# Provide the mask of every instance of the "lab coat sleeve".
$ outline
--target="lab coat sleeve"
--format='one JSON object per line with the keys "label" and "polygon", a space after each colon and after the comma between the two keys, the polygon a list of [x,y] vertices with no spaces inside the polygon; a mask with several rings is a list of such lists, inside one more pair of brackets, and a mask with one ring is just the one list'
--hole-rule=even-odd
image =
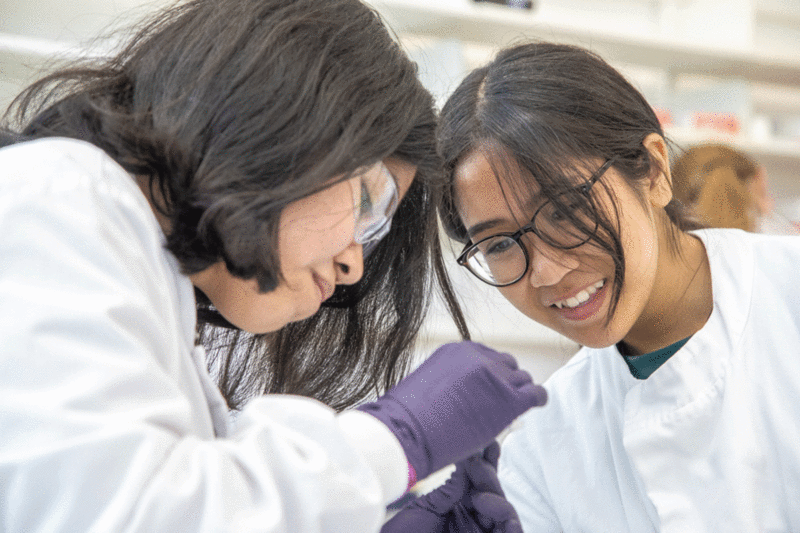
{"label": "lab coat sleeve", "polygon": [[408,471],[401,447],[388,431],[351,414],[344,416],[311,399],[287,396],[266,396],[246,405],[226,438],[215,438],[206,405],[191,394],[198,377],[179,341],[172,276],[158,259],[161,241],[135,198],[107,183],[88,185],[80,173],[37,185],[0,188],[0,429],[0,530],[8,533],[63,532],[377,532],[387,503],[401,494]]}
{"label": "lab coat sleeve", "polygon": [[503,443],[498,464],[498,476],[507,499],[513,506],[519,515],[521,524],[525,533],[561,533],[562,528],[552,508],[548,503],[542,493],[543,477],[537,461],[541,459],[534,451],[526,447],[528,443],[523,430],[517,430],[509,435]]}

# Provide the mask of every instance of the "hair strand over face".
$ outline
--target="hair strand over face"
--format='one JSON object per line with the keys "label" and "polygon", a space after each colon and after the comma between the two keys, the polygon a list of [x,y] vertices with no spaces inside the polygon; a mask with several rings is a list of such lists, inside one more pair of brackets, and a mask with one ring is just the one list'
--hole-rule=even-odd
{"label": "hair strand over face", "polygon": [[[517,45],[501,51],[489,64],[470,73],[455,90],[442,109],[437,136],[439,151],[444,161],[448,182],[439,211],[447,233],[458,241],[467,242],[468,236],[458,213],[455,171],[461,161],[476,150],[493,154],[499,178],[508,185],[512,194],[522,195],[533,187],[541,191],[544,200],[557,203],[559,194],[579,176],[587,177],[607,159],[615,157],[614,168],[637,194],[641,194],[640,182],[663,170],[642,143],[649,134],[664,135],[655,113],[639,92],[621,75],[598,56],[582,48],[561,44],[532,42]],[[625,264],[617,214],[620,210],[612,198],[611,212],[605,212],[593,207],[590,215],[598,218],[599,226],[588,242],[609,254],[615,264],[615,275],[610,320],[618,302],[625,275]],[[673,252],[677,250],[677,232],[697,227],[685,216],[680,203],[672,202],[666,208]],[[569,212],[569,206],[558,206]]]}

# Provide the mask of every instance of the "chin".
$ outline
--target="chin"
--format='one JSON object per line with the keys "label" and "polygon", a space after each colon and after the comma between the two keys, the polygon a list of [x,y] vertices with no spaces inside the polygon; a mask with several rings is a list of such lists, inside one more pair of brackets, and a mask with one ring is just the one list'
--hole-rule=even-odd
{"label": "chin", "polygon": [[617,344],[622,338],[622,336],[610,335],[608,331],[601,331],[594,335],[580,335],[568,334],[564,332],[560,332],[560,333],[581,346],[596,349],[603,349]]}
{"label": "chin", "polygon": [[618,341],[615,342],[606,340],[602,341],[594,340],[582,342],[578,339],[573,339],[582,346],[595,349],[601,349],[609,347],[615,345]]}
{"label": "chin", "polygon": [[248,333],[255,335],[259,335],[277,332],[292,321],[287,320],[277,322],[273,321],[269,322],[253,323],[241,324],[243,325],[235,324],[240,329]]}

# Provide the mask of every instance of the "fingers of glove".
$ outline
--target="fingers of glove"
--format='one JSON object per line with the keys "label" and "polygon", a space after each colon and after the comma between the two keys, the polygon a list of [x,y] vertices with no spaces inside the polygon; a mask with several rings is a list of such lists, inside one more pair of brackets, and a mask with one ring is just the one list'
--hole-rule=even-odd
{"label": "fingers of glove", "polygon": [[443,515],[452,509],[455,504],[464,497],[467,492],[468,487],[468,483],[464,464],[460,462],[446,483],[414,501],[415,504],[429,511],[438,515]]}
{"label": "fingers of glove", "polygon": [[503,352],[499,352],[479,343],[472,343],[475,351],[481,354],[485,357],[495,362],[516,371],[519,368],[517,360],[510,354]]}
{"label": "fingers of glove", "polygon": [[500,447],[499,443],[495,440],[489,445],[485,448],[483,454],[483,458],[496,469],[497,467],[500,454]]}
{"label": "fingers of glove", "polygon": [[498,478],[496,468],[492,464],[481,457],[481,458],[470,459],[467,463],[465,468],[466,474],[473,487],[472,491],[479,492],[491,492],[503,496],[504,494]]}
{"label": "fingers of glove", "polygon": [[517,360],[509,354],[496,351],[484,345],[469,341],[463,341],[456,343],[450,343],[441,346],[422,362],[419,367],[407,376],[406,380],[413,375],[417,379],[430,375],[447,375],[451,372],[458,374],[467,374],[480,368],[486,368],[499,375],[503,375],[509,372],[519,370]]}
{"label": "fingers of glove", "polygon": [[[452,512],[447,515],[446,526],[446,533],[483,533],[488,530],[481,526],[475,515],[462,505],[457,505]],[[488,531],[492,531],[490,528]]]}
{"label": "fingers of glove", "polygon": [[489,360],[516,367],[516,361],[510,355],[499,352],[482,344],[471,341],[462,341],[445,344],[436,349],[426,360],[423,365],[431,360],[455,358],[463,361],[469,359],[481,361],[482,360]]}
{"label": "fingers of glove", "polygon": [[517,369],[508,374],[507,380],[511,385],[517,388],[521,388],[525,386],[533,383],[532,376],[526,371],[521,369]]}
{"label": "fingers of glove", "polygon": [[514,370],[518,368],[518,362],[514,357],[507,353],[497,351],[483,344],[471,341],[462,341],[455,343],[450,343],[442,346],[435,351],[428,360],[436,358],[447,358],[455,356],[462,364],[470,360],[481,365],[501,365],[510,369]]}
{"label": "fingers of glove", "polygon": [[546,389],[540,385],[532,383],[518,388],[518,394],[524,399],[524,403],[530,408],[543,406],[547,403],[548,395]]}
{"label": "fingers of glove", "polygon": [[484,519],[485,520],[494,524],[507,524],[515,520],[519,523],[519,517],[510,502],[503,497],[491,492],[478,492],[471,494],[470,501],[471,506],[480,518],[483,526]]}
{"label": "fingers of glove", "polygon": [[443,533],[445,525],[445,518],[420,508],[413,506],[413,501],[412,504],[402,509],[383,525],[379,533],[406,533],[410,532],[419,533]]}
{"label": "fingers of glove", "polygon": [[524,533],[519,519],[512,519],[505,523],[503,528],[502,533]]}

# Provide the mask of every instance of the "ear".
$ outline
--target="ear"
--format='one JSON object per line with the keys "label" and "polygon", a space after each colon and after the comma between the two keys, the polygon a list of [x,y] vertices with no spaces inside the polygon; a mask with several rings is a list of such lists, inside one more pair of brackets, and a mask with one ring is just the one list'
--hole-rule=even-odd
{"label": "ear", "polygon": [[666,142],[662,136],[656,133],[651,133],[643,140],[643,146],[647,149],[656,165],[652,170],[648,192],[648,196],[649,200],[653,206],[663,208],[672,200],[672,186],[669,157],[669,151]]}

